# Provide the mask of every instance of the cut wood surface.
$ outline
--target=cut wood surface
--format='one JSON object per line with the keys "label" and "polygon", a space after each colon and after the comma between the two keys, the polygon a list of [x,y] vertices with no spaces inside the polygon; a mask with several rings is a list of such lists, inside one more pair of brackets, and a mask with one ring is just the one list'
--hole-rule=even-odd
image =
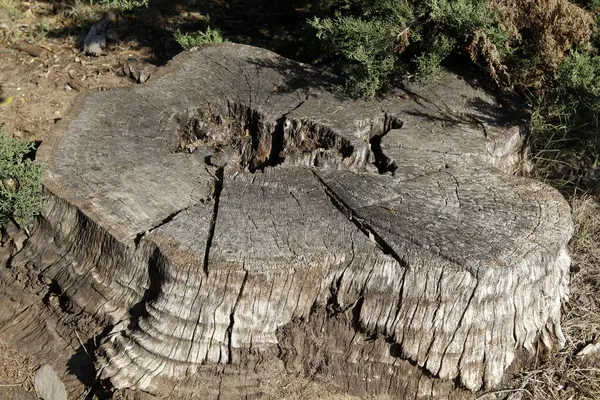
{"label": "cut wood surface", "polygon": [[[332,77],[262,49],[222,43],[183,53],[139,87],[90,93],[82,97],[58,135],[41,146],[37,158],[46,165],[47,198],[41,217],[21,251],[11,259],[11,265],[50,279],[61,298],[92,321],[83,341],[94,339],[90,347],[97,370],[116,388],[130,388],[188,398],[194,394],[223,399],[268,394],[277,379],[290,375],[331,382],[347,393],[426,399],[469,399],[477,390],[495,387],[522,348],[533,351],[538,342],[553,350],[564,342],[560,327],[561,303],[568,298],[569,257],[565,248],[573,232],[569,207],[558,192],[539,182],[513,175],[523,164],[523,140],[518,127],[510,124],[492,97],[450,73],[440,83],[424,89],[409,87],[388,98],[370,102],[347,100],[335,94]],[[18,335],[8,321],[22,329],[44,330],[38,317],[17,318],[25,309],[0,312],[0,326],[16,343],[35,342],[37,336]],[[32,344],[32,353],[44,351]]]}

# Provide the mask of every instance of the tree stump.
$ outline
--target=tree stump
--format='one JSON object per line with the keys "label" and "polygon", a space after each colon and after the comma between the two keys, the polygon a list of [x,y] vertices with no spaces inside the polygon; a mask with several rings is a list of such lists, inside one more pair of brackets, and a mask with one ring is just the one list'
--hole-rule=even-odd
{"label": "tree stump", "polygon": [[81,98],[59,135],[39,148],[38,157],[46,166],[47,199],[41,217],[25,247],[11,262],[15,265],[31,260],[39,273],[53,281],[78,310],[95,316],[107,326],[96,350],[97,366],[116,388],[130,388],[179,396],[234,398],[265,393],[274,373],[328,380],[354,395],[387,393],[395,398],[468,399],[477,390],[496,386],[520,349],[533,349],[539,339],[548,348],[560,347],[564,340],[559,324],[561,304],[568,296],[569,258],[566,247],[573,231],[569,207],[558,192],[542,183],[513,175],[523,161],[520,128],[507,124],[493,98],[451,74],[427,90],[408,87],[391,98],[368,102],[346,100],[335,94],[332,77],[262,49],[232,44],[221,44],[183,53],[141,87],[91,93]]}

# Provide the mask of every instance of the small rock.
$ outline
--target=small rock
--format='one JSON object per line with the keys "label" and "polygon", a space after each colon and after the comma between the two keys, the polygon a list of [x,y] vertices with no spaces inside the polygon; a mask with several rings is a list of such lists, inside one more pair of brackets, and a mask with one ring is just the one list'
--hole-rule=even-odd
{"label": "small rock", "polygon": [[68,400],[65,386],[51,366],[44,364],[37,371],[34,378],[34,387],[37,394],[42,400]]}
{"label": "small rock", "polygon": [[157,68],[153,65],[136,60],[133,60],[126,63],[122,68],[123,74],[129,77],[138,83],[143,83],[147,81],[156,69]]}
{"label": "small rock", "polygon": [[106,31],[108,26],[110,22],[110,18],[105,18],[98,22],[91,27],[83,42],[83,51],[85,55],[99,56],[103,55],[104,51],[106,47]]}
{"label": "small rock", "polygon": [[3,22],[4,23],[0,23],[0,30],[8,30],[9,28],[8,24]]}

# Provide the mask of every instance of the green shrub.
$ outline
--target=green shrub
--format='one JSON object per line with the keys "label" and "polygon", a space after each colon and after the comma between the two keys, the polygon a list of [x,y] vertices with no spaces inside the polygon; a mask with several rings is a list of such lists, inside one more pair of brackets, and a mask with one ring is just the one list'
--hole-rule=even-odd
{"label": "green shrub", "polygon": [[347,79],[346,89],[350,95],[371,98],[396,76],[401,75],[412,68],[419,82],[426,83],[435,81],[442,72],[441,63],[453,52],[465,47],[477,32],[483,33],[490,44],[505,42],[509,37],[498,28],[497,13],[489,8],[488,0],[345,0],[329,0],[318,9],[326,16],[313,18],[309,23],[316,31],[316,36],[322,44],[323,60],[334,63]]}
{"label": "green shrub", "polygon": [[395,33],[395,25],[387,21],[374,19],[366,21],[362,19],[353,17],[339,17],[335,19],[323,19],[315,18],[310,23],[317,31],[317,37],[322,41],[326,56],[344,61],[338,65],[347,78],[346,88],[349,93],[372,98],[375,94],[384,84],[388,77],[396,68],[397,58],[394,54],[393,49]]}
{"label": "green shrub", "polygon": [[567,59],[565,59],[557,69],[555,95],[562,103],[570,105],[581,114],[585,114],[587,118],[597,118],[600,111],[600,57],[594,55],[577,52],[573,52]]}
{"label": "green shrub", "polygon": [[179,31],[175,32],[175,39],[178,44],[185,50],[193,47],[200,46],[213,43],[217,43],[226,42],[227,40],[223,38],[219,30],[214,29],[207,27],[205,31],[199,31],[193,34],[183,33]]}
{"label": "green shrub", "polygon": [[34,148],[33,142],[10,138],[4,134],[2,126],[0,124],[0,227],[3,227],[11,218],[24,228],[38,214],[41,207],[42,195],[42,167],[25,158]]}
{"label": "green shrub", "polygon": [[[466,54],[476,63],[483,66],[494,80],[505,87],[540,87],[552,82],[555,70],[573,48],[589,46],[594,20],[589,12],[565,0],[439,0],[322,0],[316,11],[317,15],[309,22],[322,46],[322,60],[336,65],[346,78],[348,94],[370,98],[398,76],[406,77],[409,70],[421,84],[434,82],[442,72],[442,64],[449,55],[459,53]],[[588,8],[598,7],[600,0],[588,0]]]}

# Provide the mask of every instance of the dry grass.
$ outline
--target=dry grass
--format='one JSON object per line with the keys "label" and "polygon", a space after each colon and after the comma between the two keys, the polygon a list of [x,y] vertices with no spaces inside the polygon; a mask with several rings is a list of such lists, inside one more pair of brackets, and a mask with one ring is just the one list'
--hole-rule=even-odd
{"label": "dry grass", "polygon": [[18,21],[24,17],[24,14],[22,10],[19,6],[19,2],[16,0],[0,0],[0,21],[3,25],[0,29],[0,42],[7,40],[13,39],[21,35],[21,31],[19,27]]}
{"label": "dry grass", "polygon": [[43,42],[48,32],[48,20],[45,15],[45,10],[51,6],[49,4],[14,0],[0,0],[0,22],[4,23],[0,29],[0,42],[13,43],[17,41],[24,40],[30,43]]}
{"label": "dry grass", "polygon": [[3,16],[7,17],[12,20],[20,18],[23,14],[21,9],[19,7],[19,2],[16,0],[0,0],[0,12]]}
{"label": "dry grass", "polygon": [[91,2],[87,0],[73,0],[69,2],[65,2],[61,4],[61,9],[57,11],[61,14],[64,25],[79,26],[86,26],[99,20],[109,11],[108,5],[99,1]]}
{"label": "dry grass", "polygon": [[6,0],[0,0],[0,21],[3,25],[0,29],[0,42],[13,43],[25,41],[31,43],[44,43],[49,32],[56,31],[88,28],[93,23],[99,20],[109,9],[105,3],[76,0],[58,2]]}
{"label": "dry grass", "polygon": [[33,378],[34,372],[37,366],[28,358],[22,355],[0,342],[0,388],[19,387],[29,391],[33,389]]}
{"label": "dry grass", "polygon": [[565,307],[562,324],[567,341],[565,348],[559,352],[550,356],[532,369],[522,372],[513,382],[512,386],[523,389],[524,399],[541,400],[600,400],[600,352],[590,354],[582,357],[577,355],[587,344],[594,344],[600,341],[600,204],[597,199],[585,196],[572,198],[573,217],[575,224],[575,234],[571,243],[571,250],[573,261],[572,267],[571,300]]}
{"label": "dry grass", "polygon": [[[597,268],[600,268],[600,237],[600,204],[591,197],[583,197],[573,199],[572,203],[574,222],[575,220],[575,235],[571,243],[571,248],[574,253],[574,262],[581,267],[581,273],[577,276],[585,275],[585,271],[600,282],[600,277]],[[586,269],[595,266],[597,269],[589,270]],[[599,285],[596,289],[600,289]]]}
{"label": "dry grass", "polygon": [[576,109],[571,105],[562,103],[550,96],[542,93],[537,94],[528,91],[529,108],[531,112],[531,125],[532,133],[529,138],[529,146],[531,150],[531,159],[534,165],[533,177],[550,184],[569,196],[580,195],[587,192],[600,193],[600,155],[597,150],[596,140],[598,129],[594,117],[583,111]]}

